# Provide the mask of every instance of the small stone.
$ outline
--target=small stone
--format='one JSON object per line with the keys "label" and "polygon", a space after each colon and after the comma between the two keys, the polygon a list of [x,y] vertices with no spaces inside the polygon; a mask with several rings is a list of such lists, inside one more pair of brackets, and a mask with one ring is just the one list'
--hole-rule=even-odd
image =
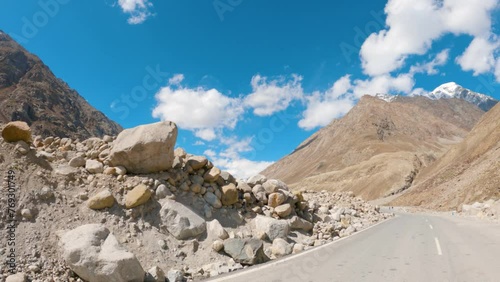
{"label": "small stone", "polygon": [[219,252],[223,250],[224,246],[224,244],[222,240],[215,240],[212,244],[212,248],[215,252]]}
{"label": "small stone", "polygon": [[253,187],[254,186],[260,184],[262,184],[267,181],[267,178],[265,176],[258,174],[248,179],[247,184],[248,184]]}
{"label": "small stone", "polygon": [[30,147],[25,141],[21,140],[19,141],[17,141],[17,143],[15,147],[15,150],[21,154],[21,155],[25,155],[30,151]]}
{"label": "small stone", "polygon": [[125,175],[126,173],[127,172],[125,167],[121,166],[116,166],[115,169],[116,174],[119,175]]}
{"label": "small stone", "polygon": [[40,190],[39,195],[40,199],[41,199],[46,201],[52,199],[54,196],[54,194],[51,188],[47,186],[45,186]]}
{"label": "small stone", "polygon": [[174,270],[170,270],[167,275],[167,280],[170,282],[183,282],[184,280],[184,275],[182,271],[181,270],[177,270],[173,269]]}
{"label": "small stone", "polygon": [[26,275],[23,273],[21,272],[13,275],[9,275],[6,279],[5,282],[25,282],[27,279]]}
{"label": "small stone", "polygon": [[276,256],[277,257],[282,257],[291,254],[293,250],[293,248],[292,244],[290,244],[285,240],[281,238],[277,238],[273,240],[273,241],[271,249],[272,250],[272,254]]}
{"label": "small stone", "polygon": [[292,210],[292,206],[288,203],[286,204],[280,205],[275,208],[274,211],[280,218],[285,218],[291,214]]}
{"label": "small stone", "polygon": [[222,204],[226,206],[234,204],[237,202],[238,202],[238,192],[236,186],[232,183],[229,184],[222,187],[222,195],[221,200]]}
{"label": "small stone", "polygon": [[295,244],[294,244],[293,248],[292,253],[295,254],[302,252],[304,249],[305,248],[303,244],[297,243]]}
{"label": "small stone", "polygon": [[158,244],[161,249],[166,250],[168,249],[168,246],[166,241],[161,239],[159,241],[158,239]]}
{"label": "small stone", "polygon": [[193,170],[197,170],[202,168],[206,165],[208,161],[206,157],[202,156],[192,156],[188,158],[187,163]]}
{"label": "small stone", "polygon": [[114,205],[115,199],[113,195],[109,189],[107,189],[100,192],[92,197],[88,200],[87,205],[90,209],[97,210],[108,208],[112,207]]}
{"label": "small stone", "polygon": [[166,279],[165,274],[162,269],[157,266],[155,266],[153,267],[147,271],[146,276],[144,280],[144,282],[165,282]]}
{"label": "small stone", "polygon": [[33,218],[33,215],[30,209],[22,209],[21,212],[21,216],[26,219],[28,219],[28,220]]}
{"label": "small stone", "polygon": [[221,202],[214,193],[210,192],[206,192],[204,196],[205,201],[213,207],[218,209],[222,207],[222,203]]}
{"label": "small stone", "polygon": [[129,209],[139,206],[146,203],[150,198],[152,194],[148,187],[144,184],[140,184],[126,194],[125,199],[125,206],[128,210]]}
{"label": "small stone", "polygon": [[209,237],[214,238],[225,240],[225,239],[229,238],[229,236],[227,232],[220,223],[217,219],[215,219],[207,223],[207,232]]}
{"label": "small stone", "polygon": [[102,173],[104,169],[102,163],[98,161],[94,160],[87,160],[85,166],[85,168],[88,172],[93,174]]}
{"label": "small stone", "polygon": [[198,194],[201,192],[202,186],[198,183],[193,183],[190,188],[193,193]]}
{"label": "small stone", "polygon": [[269,206],[274,208],[282,204],[286,201],[286,198],[284,194],[280,193],[276,192],[278,193],[271,193],[268,198],[268,204]]}
{"label": "small stone", "polygon": [[117,172],[116,171],[115,167],[108,167],[104,169],[103,174],[109,175],[113,175]]}
{"label": "small stone", "polygon": [[29,267],[28,265],[28,270],[34,273],[38,273],[40,270],[39,266],[37,265],[30,265]]}
{"label": "small stone", "polygon": [[82,167],[86,165],[86,163],[85,158],[84,158],[81,156],[77,156],[73,158],[69,161],[69,166],[77,168],[78,167]]}
{"label": "small stone", "polygon": [[14,142],[21,141],[21,140],[27,143],[31,143],[32,139],[31,132],[31,130],[29,126],[26,122],[20,121],[14,121],[12,122],[8,122],[2,130],[2,136],[6,142]]}
{"label": "small stone", "polygon": [[209,171],[206,172],[204,176],[204,180],[208,182],[215,182],[219,177],[221,173],[221,171],[220,169],[216,167],[212,167]]}
{"label": "small stone", "polygon": [[166,185],[162,184],[161,184],[156,188],[155,197],[158,199],[162,199],[172,195],[172,192],[168,189]]}

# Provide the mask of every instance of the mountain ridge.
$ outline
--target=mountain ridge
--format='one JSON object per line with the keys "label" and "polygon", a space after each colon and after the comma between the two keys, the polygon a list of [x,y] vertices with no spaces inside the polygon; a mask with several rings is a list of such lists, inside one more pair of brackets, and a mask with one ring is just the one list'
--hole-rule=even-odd
{"label": "mountain ridge", "polygon": [[0,122],[5,123],[18,120],[28,122],[34,134],[46,136],[54,136],[84,139],[95,136],[116,135],[122,130],[121,126],[108,118],[101,112],[92,107],[85,99],[63,81],[55,76],[45,64],[35,55],[29,52],[5,33],[0,31]]}
{"label": "mountain ridge", "polygon": [[[414,97],[398,96],[390,103],[376,97],[367,95],[362,97],[357,105],[341,119],[335,120],[302,142],[292,154],[286,156],[263,171],[264,176],[281,178],[295,189],[305,188],[341,191],[351,191],[366,199],[374,199],[402,191],[409,187],[420,170],[427,166],[447,151],[451,144],[459,142],[474,126],[484,112],[475,105],[460,99],[448,99],[432,100],[426,97],[418,96]],[[315,185],[305,185],[310,182]]]}

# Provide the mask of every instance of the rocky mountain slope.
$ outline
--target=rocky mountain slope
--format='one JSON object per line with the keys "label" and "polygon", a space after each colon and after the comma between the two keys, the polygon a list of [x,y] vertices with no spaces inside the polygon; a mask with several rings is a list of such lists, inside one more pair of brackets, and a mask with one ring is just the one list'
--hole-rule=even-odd
{"label": "rocky mountain slope", "polygon": [[449,82],[437,87],[434,91],[421,95],[429,98],[434,100],[455,98],[462,99],[476,105],[484,111],[488,111],[498,103],[498,101],[489,96],[479,93],[470,90],[462,87],[454,82]]}
{"label": "rocky mountain slope", "polygon": [[30,125],[34,133],[46,136],[53,136],[77,138],[82,140],[93,136],[114,135],[120,132],[122,128],[103,114],[88,104],[86,100],[61,80],[55,77],[48,67],[37,57],[27,51],[6,34],[0,31],[0,123],[5,123],[16,120],[25,121]]}
{"label": "rocky mountain slope", "polygon": [[457,143],[468,133],[484,113],[474,105],[459,99],[444,99],[434,100],[424,97],[411,97],[395,96],[390,102],[376,97],[364,96],[354,108],[344,117],[323,128],[299,145],[294,152],[272,165],[262,172],[265,176],[281,179],[294,188],[326,189],[332,191],[353,191],[357,195],[369,200],[401,192],[410,187],[414,179],[422,169],[429,165],[449,149],[450,145]]}
{"label": "rocky mountain slope", "polygon": [[50,136],[31,136],[29,127],[20,121],[3,127],[0,142],[0,172],[4,178],[5,192],[0,195],[0,206],[10,208],[0,209],[0,228],[10,234],[0,238],[0,253],[14,262],[0,265],[0,281],[38,281],[80,281],[101,282],[158,281],[182,282],[202,279],[306,250],[349,235],[391,216],[347,192],[342,193],[303,191],[292,192],[284,182],[258,175],[243,182],[216,167],[205,157],[187,154],[181,147],[174,150],[177,134],[177,126],[169,122],[156,123],[122,131],[117,137],[90,138],[82,141]]}
{"label": "rocky mountain slope", "polygon": [[392,203],[396,205],[416,205],[436,209],[444,209],[459,208],[461,204],[500,198],[500,103],[487,112],[462,142],[454,146],[441,158],[422,172],[417,179],[413,188]]}

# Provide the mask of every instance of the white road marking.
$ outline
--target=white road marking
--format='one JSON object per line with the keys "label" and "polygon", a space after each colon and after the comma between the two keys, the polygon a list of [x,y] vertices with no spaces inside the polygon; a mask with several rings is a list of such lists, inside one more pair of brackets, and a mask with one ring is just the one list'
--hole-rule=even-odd
{"label": "white road marking", "polygon": [[440,255],[441,257],[442,253],[441,247],[439,241],[437,237],[435,237],[435,241],[438,255]]}
{"label": "white road marking", "polygon": [[432,224],[431,226],[430,224],[429,226],[432,231],[433,227]]}

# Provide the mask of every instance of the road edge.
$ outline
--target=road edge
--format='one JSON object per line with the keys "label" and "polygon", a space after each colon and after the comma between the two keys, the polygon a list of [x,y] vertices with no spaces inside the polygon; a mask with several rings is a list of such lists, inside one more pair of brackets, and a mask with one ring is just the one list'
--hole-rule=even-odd
{"label": "road edge", "polygon": [[394,215],[391,217],[383,220],[360,231],[356,232],[349,236],[345,237],[339,239],[317,247],[312,248],[308,250],[303,251],[297,254],[293,254],[285,257],[262,264],[253,266],[247,269],[239,270],[210,278],[198,281],[211,281],[216,282],[231,281],[227,279],[233,279],[242,275],[262,270],[264,268],[274,266],[290,260],[295,259],[308,254],[322,249],[330,246],[347,239],[355,237],[358,234],[360,234],[377,226],[390,221],[399,215]]}

